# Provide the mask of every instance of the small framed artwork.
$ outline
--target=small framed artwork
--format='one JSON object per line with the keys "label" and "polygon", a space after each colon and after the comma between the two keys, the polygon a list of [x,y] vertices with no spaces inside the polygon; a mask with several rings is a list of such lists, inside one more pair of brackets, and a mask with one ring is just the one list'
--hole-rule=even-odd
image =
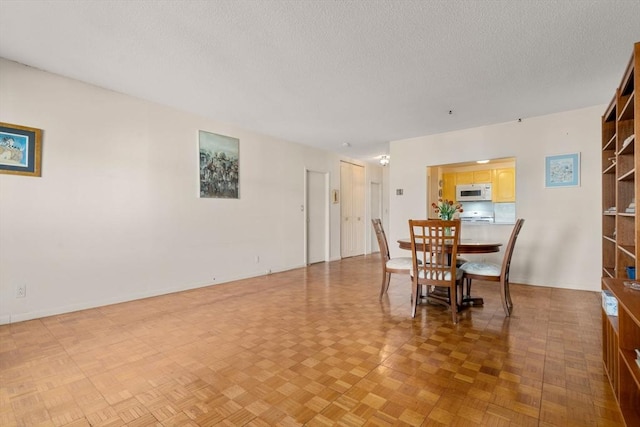
{"label": "small framed artwork", "polygon": [[545,158],[545,187],[549,188],[566,187],[574,187],[580,185],[580,153],[575,153],[569,154],[547,156]]}
{"label": "small framed artwork", "polygon": [[200,130],[199,136],[200,198],[216,198],[239,199],[239,139],[231,137],[208,132]]}
{"label": "small framed artwork", "polygon": [[0,173],[41,177],[42,129],[40,129],[0,122]]}

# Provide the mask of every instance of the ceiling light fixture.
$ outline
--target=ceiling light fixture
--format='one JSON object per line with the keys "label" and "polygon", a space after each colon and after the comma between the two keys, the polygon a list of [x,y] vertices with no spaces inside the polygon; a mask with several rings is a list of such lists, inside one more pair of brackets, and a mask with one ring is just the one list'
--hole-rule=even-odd
{"label": "ceiling light fixture", "polygon": [[479,164],[484,164],[489,163],[490,160],[479,160],[475,162]]}
{"label": "ceiling light fixture", "polygon": [[387,155],[382,155],[379,161],[382,166],[386,166],[389,164],[390,160],[389,156]]}

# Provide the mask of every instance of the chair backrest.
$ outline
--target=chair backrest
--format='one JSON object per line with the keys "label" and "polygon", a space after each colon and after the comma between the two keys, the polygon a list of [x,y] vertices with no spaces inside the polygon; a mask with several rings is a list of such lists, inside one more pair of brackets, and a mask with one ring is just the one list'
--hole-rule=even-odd
{"label": "chair backrest", "polygon": [[460,235],[460,229],[461,223],[459,219],[447,221],[436,219],[426,220],[409,220],[411,242],[413,275],[418,278],[418,283],[440,286],[455,286],[456,276],[456,258]]}
{"label": "chair backrest", "polygon": [[385,233],[382,224],[381,219],[377,218],[376,219],[372,219],[372,223],[378,242],[383,262],[389,261],[390,257],[388,245]]}
{"label": "chair backrest", "polygon": [[505,278],[508,282],[508,278],[510,267],[511,259],[516,241],[525,220],[521,218],[516,221],[516,222],[506,248],[503,260],[501,272],[501,276]]}

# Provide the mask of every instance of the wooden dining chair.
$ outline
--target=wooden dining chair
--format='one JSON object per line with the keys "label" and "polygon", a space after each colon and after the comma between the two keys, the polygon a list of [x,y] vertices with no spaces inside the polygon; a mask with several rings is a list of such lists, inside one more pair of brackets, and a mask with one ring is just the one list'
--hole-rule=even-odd
{"label": "wooden dining chair", "polygon": [[393,273],[409,275],[411,269],[412,261],[412,257],[403,257],[391,258],[390,256],[388,244],[384,230],[380,219],[372,219],[372,223],[378,242],[380,250],[382,265],[382,281],[380,294],[379,298],[382,299],[383,296],[387,291],[389,287],[391,275]]}
{"label": "wooden dining chair", "polygon": [[[462,273],[457,267],[455,262],[449,262],[456,259],[460,233],[460,219],[446,221],[437,219],[429,219],[427,220],[409,220],[409,224],[411,240],[412,262],[412,310],[411,315],[415,318],[421,288],[426,285],[426,298],[431,301],[439,303],[451,308],[453,324],[458,322],[457,286],[461,283]],[[446,288],[445,295],[434,290]]]}
{"label": "wooden dining chair", "polygon": [[500,282],[500,294],[503,308],[507,317],[511,314],[513,307],[509,287],[509,275],[511,259],[516,241],[525,220],[523,219],[518,219],[514,227],[505,251],[502,264],[470,262],[463,264],[460,268],[463,272],[463,295],[464,293],[464,285],[466,285],[466,295],[470,297],[471,284],[474,279],[487,281]]}

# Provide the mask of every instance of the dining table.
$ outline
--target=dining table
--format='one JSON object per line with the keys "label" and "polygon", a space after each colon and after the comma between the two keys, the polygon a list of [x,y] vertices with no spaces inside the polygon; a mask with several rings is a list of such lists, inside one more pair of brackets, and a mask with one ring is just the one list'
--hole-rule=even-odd
{"label": "dining table", "polygon": [[[458,244],[457,253],[460,254],[478,254],[499,252],[502,245],[500,242],[484,241],[480,241],[472,239],[465,239],[461,238]],[[397,240],[400,249],[411,250],[411,238],[402,238]]]}
{"label": "dining table", "polygon": [[[482,254],[499,252],[502,245],[502,243],[494,241],[483,241],[472,239],[466,239],[460,238],[457,249],[457,254]],[[484,302],[482,298],[478,297],[471,297],[471,295],[462,295],[462,305],[468,305],[481,306]],[[411,250],[411,238],[402,238],[397,240],[400,249]],[[421,242],[416,244],[421,245]],[[421,246],[419,249],[422,250]]]}

